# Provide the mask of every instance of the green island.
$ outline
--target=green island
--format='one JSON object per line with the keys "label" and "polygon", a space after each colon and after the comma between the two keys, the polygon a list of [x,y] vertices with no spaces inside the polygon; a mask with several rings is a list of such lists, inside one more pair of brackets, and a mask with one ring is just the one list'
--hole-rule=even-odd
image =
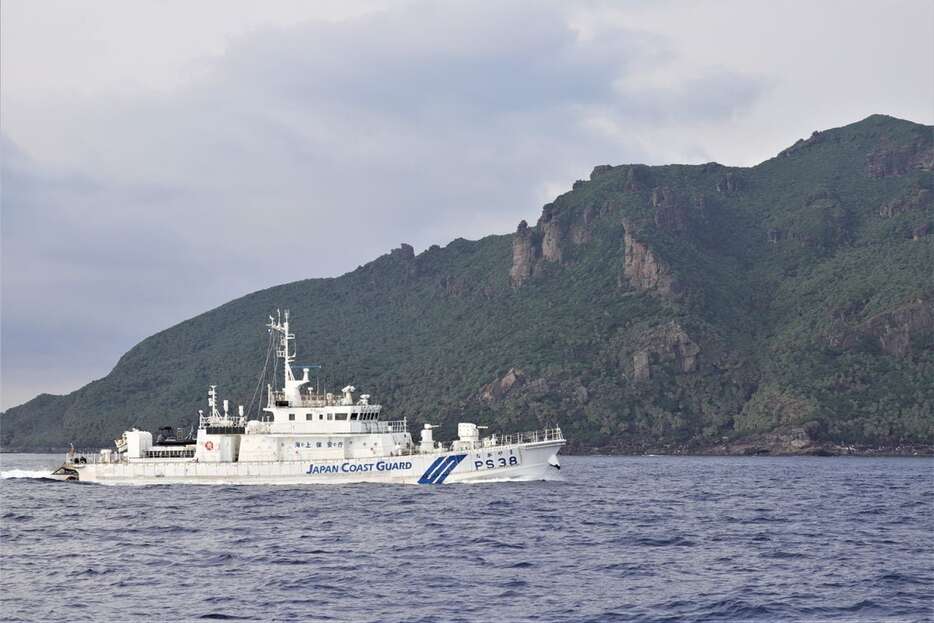
{"label": "green island", "polygon": [[0,446],[6,452],[104,446],[129,426],[152,430],[166,424],[186,428],[195,421],[208,385],[218,384],[222,396],[249,406],[265,359],[268,336],[263,323],[276,308],[290,308],[300,361],[321,363],[320,382],[335,393],[343,380],[372,395],[390,418],[442,425],[443,436],[453,436],[457,421],[474,421],[496,432],[560,425],[569,441],[568,452],[714,454],[931,454],[934,439],[934,128],[875,114],[857,123],[816,133],[750,169],[719,165],[602,165],[546,206],[534,227],[522,222],[515,233],[431,247],[418,255],[406,244],[347,274],[280,285],[244,296],[143,340],[121,358],[110,374],[64,396],[43,394],[0,415]]}

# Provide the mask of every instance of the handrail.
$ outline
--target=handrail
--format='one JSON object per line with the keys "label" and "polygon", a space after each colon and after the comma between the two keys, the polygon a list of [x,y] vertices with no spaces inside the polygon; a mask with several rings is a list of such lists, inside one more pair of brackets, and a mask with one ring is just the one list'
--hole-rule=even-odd
{"label": "handrail", "polygon": [[[314,393],[305,393],[299,395],[299,400],[290,402],[287,406],[294,407],[313,407],[346,406],[359,407],[362,411],[370,412],[381,409],[381,405],[376,403],[360,404],[356,403],[349,405],[343,403],[343,395],[332,395],[330,401],[326,394]],[[276,390],[271,393],[271,406],[277,406],[276,402],[282,402],[286,401],[285,391],[280,390]]]}
{"label": "handrail", "polygon": [[[330,420],[322,423],[332,425],[336,422],[341,425],[347,425],[348,430],[308,430],[307,424],[301,420],[285,422],[280,422],[278,426],[278,434],[357,434],[404,433],[408,432],[407,419],[390,421],[384,420],[342,420],[338,421]],[[262,421],[253,426],[247,434],[271,434],[274,421]],[[315,420],[314,423],[316,428],[323,422]]]}
{"label": "handrail", "polygon": [[494,435],[482,439],[481,443],[483,447],[494,447],[515,445],[525,443],[534,443],[550,441],[565,441],[562,430],[558,427],[547,429],[542,429],[534,431],[523,432],[500,436]]}
{"label": "handrail", "polygon": [[[480,439],[472,447],[466,448],[460,445],[459,450],[486,450],[530,443],[539,443],[557,441],[566,441],[559,427],[547,429],[542,429],[505,435],[493,435]],[[431,452],[422,452],[417,445],[402,454],[409,455],[443,453],[452,451],[453,444],[463,443],[462,439],[446,444],[437,441],[435,446]]]}
{"label": "handrail", "polygon": [[374,432],[404,433],[408,431],[406,418],[402,420],[384,421],[376,420],[368,423],[378,429]]}

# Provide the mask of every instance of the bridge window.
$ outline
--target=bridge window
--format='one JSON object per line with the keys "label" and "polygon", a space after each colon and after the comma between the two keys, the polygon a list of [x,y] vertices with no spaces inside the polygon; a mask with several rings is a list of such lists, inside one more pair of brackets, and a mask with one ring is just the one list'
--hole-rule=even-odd
{"label": "bridge window", "polygon": [[335,416],[335,420],[337,420],[342,421],[347,420],[347,413],[336,413]]}
{"label": "bridge window", "polygon": [[313,414],[309,413],[307,413],[306,416],[306,421],[310,421],[313,420]]}
{"label": "bridge window", "polygon": [[329,420],[330,421],[334,419],[334,414],[332,413],[328,413],[327,416],[327,420]]}
{"label": "bridge window", "polygon": [[354,412],[350,414],[350,420],[357,420],[358,418],[358,414],[355,412]]}
{"label": "bridge window", "polygon": [[295,419],[295,414],[293,413],[289,413],[289,421],[294,421]]}

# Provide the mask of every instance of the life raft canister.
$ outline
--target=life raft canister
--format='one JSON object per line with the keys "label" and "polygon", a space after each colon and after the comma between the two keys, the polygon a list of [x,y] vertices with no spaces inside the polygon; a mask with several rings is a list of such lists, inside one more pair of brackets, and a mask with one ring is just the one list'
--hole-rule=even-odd
{"label": "life raft canister", "polygon": [[205,449],[209,451],[213,450],[214,446],[213,442],[209,440],[204,443],[204,445]]}

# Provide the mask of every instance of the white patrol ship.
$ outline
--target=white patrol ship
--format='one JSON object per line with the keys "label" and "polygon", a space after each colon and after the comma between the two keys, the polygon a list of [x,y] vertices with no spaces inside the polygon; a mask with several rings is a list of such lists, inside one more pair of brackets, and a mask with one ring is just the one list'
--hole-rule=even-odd
{"label": "white patrol ship", "polygon": [[110,483],[145,484],[188,483],[221,484],[326,484],[371,482],[414,484],[439,484],[461,482],[556,479],[560,466],[557,454],[566,441],[559,428],[510,435],[481,437],[480,427],[472,423],[458,423],[458,439],[446,445],[433,440],[433,425],[425,424],[416,446],[405,421],[382,421],[380,404],[372,404],[367,393],[354,397],[355,387],[344,387],[339,397],[310,387],[309,367],[304,367],[301,379],[294,376],[292,367],[295,357],[288,311],[269,320],[270,345],[283,365],[284,382],[281,390],[267,385],[268,402],[261,420],[247,420],[241,405],[236,415],[230,413],[227,400],[219,410],[215,385],[208,392],[208,413],[201,412],[197,437],[184,439],[165,427],[154,443],[151,432],[132,429],[115,442],[117,447],[86,456],[70,450],[65,463],[51,475],[57,479]]}

